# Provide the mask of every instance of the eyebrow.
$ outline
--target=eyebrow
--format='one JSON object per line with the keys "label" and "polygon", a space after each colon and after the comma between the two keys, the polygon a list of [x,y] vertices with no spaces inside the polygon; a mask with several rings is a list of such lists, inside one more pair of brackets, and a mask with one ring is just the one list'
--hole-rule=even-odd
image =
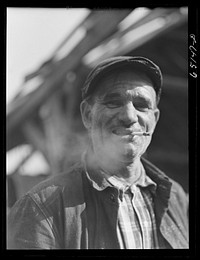
{"label": "eyebrow", "polygon": [[135,97],[136,101],[137,99],[142,101],[146,101],[150,103],[154,103],[153,102],[149,97],[145,96],[137,96]]}
{"label": "eyebrow", "polygon": [[[138,94],[138,95],[134,97],[130,96],[132,100],[133,98],[137,100],[141,100],[142,102],[142,100],[146,101],[150,103],[152,103],[152,100],[147,96],[143,94],[139,93]],[[104,97],[103,95],[103,99],[111,99],[122,98],[123,96],[122,94],[118,93],[110,93],[106,94]]]}
{"label": "eyebrow", "polygon": [[123,96],[119,93],[110,93],[106,94],[103,98],[104,99],[113,99],[120,98]]}
{"label": "eyebrow", "polygon": [[130,100],[134,101],[135,99],[136,103],[138,101],[142,102],[146,102],[148,105],[153,106],[154,106],[154,101],[144,93],[137,92],[137,94],[138,95],[134,96],[127,94],[129,95],[124,94],[126,95],[119,93],[121,92],[109,92],[105,94],[106,95],[101,96],[98,98],[100,102],[108,101],[113,100],[120,99],[124,97],[130,97]]}
{"label": "eyebrow", "polygon": [[152,99],[146,95],[139,93],[138,94],[135,98],[136,100],[140,100],[142,101],[149,102],[147,103],[153,105],[154,103]]}

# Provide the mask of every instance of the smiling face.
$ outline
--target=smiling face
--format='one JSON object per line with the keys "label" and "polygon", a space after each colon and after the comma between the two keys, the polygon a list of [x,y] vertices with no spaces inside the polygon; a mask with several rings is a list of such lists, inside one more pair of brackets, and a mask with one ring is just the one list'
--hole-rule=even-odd
{"label": "smiling face", "polygon": [[116,72],[99,83],[99,89],[95,96],[92,104],[88,104],[87,101],[83,101],[81,107],[83,122],[86,127],[89,131],[92,143],[94,153],[100,162],[107,164],[117,163],[122,164],[127,164],[133,162],[133,160],[141,156],[146,150],[151,140],[151,135],[147,136],[140,134],[133,134],[137,132],[153,132],[159,117],[159,111],[156,105],[156,95],[151,80],[143,74],[138,74],[131,72],[124,72],[123,71],[116,73]]}

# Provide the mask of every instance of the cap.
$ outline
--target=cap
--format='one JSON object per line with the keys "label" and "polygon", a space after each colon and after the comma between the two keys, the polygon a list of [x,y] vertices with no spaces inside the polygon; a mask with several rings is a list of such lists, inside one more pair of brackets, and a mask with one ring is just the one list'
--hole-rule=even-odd
{"label": "cap", "polygon": [[89,74],[82,89],[82,98],[84,99],[92,95],[96,89],[98,84],[97,83],[101,80],[107,75],[117,69],[126,68],[130,70],[144,72],[152,81],[153,82],[153,86],[155,90],[157,98],[157,103],[159,102],[161,91],[163,81],[162,74],[160,69],[155,63],[148,59],[144,57],[136,56],[118,56],[110,58],[109,58],[99,63]]}

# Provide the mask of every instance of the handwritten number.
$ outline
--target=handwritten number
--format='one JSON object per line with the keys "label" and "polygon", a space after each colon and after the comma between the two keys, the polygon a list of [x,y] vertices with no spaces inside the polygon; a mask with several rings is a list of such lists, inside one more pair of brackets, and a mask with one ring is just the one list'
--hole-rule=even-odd
{"label": "handwritten number", "polygon": [[[193,40],[192,45],[189,46],[190,54],[191,55],[190,58],[192,61],[190,61],[190,67],[194,70],[196,70],[197,69],[196,62],[194,58],[196,55],[197,57],[197,50],[194,45],[196,44],[195,34],[194,36],[194,34],[190,34],[190,38]],[[197,73],[193,72],[188,74],[194,78],[197,78]]]}
{"label": "handwritten number", "polygon": [[191,62],[190,63],[190,67],[196,69],[197,69],[197,66]]}
{"label": "handwritten number", "polygon": [[197,75],[194,71],[193,73],[189,73],[193,78],[197,78]]}
{"label": "handwritten number", "polygon": [[195,42],[196,45],[196,41],[195,36],[194,34],[190,34],[190,38],[194,39],[193,40],[193,46]]}

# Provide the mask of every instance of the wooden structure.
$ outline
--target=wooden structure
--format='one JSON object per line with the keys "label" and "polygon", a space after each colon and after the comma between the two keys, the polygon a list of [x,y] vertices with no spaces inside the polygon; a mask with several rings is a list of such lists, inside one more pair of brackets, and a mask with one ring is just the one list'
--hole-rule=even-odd
{"label": "wooden structure", "polygon": [[[69,165],[78,160],[87,142],[87,136],[81,120],[79,107],[81,100],[81,88],[88,73],[93,66],[101,60],[108,57],[118,55],[130,55],[145,56],[159,64],[164,75],[164,84],[163,95],[160,102],[161,118],[154,136],[152,144],[148,151],[146,156],[169,175],[181,183],[187,191],[188,176],[187,107],[187,9],[179,8],[157,8],[147,10],[147,14],[136,22],[131,22],[131,16],[135,10],[124,9],[118,10],[92,10],[85,19],[57,48],[50,59],[41,65],[38,70],[25,77],[23,88],[8,106],[7,111],[7,151],[23,144],[30,144],[34,150],[40,150],[50,167],[50,174],[57,174],[65,170]],[[130,21],[125,24],[125,19]],[[73,47],[69,46],[73,41]]]}

